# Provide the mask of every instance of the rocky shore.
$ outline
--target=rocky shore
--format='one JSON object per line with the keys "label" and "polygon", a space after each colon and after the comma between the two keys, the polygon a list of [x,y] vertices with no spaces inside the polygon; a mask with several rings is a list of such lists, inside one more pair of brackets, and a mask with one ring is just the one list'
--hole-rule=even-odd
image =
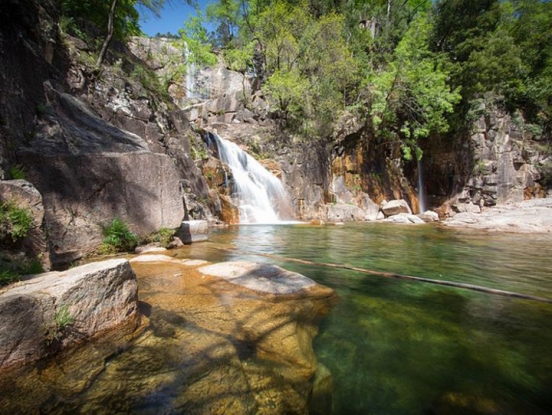
{"label": "rocky shore", "polygon": [[527,200],[522,202],[503,205],[499,205],[485,209],[481,212],[464,212],[456,214],[455,216],[442,222],[444,226],[484,230],[496,232],[535,233],[541,234],[544,233],[552,233],[552,198]]}

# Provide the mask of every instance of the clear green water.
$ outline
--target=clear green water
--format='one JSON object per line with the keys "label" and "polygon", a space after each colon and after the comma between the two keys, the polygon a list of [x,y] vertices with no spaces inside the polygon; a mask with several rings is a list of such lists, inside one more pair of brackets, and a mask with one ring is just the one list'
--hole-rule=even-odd
{"label": "clear green water", "polygon": [[[320,263],[347,264],[368,269],[462,282],[538,296],[552,298],[552,238],[547,236],[495,234],[457,231],[426,226],[409,227],[377,224],[353,224],[344,226],[313,227],[295,226],[243,226],[213,232],[210,242],[186,247],[179,254],[213,261],[243,259],[273,263],[301,273],[335,289],[340,297],[340,302],[325,320],[314,344],[318,359],[330,369],[334,378],[333,414],[552,414],[552,304],[514,299],[460,289],[367,275],[347,270],[295,263],[282,258],[297,258]],[[279,261],[254,254],[272,254],[282,257]],[[232,253],[219,248],[236,248]]]}

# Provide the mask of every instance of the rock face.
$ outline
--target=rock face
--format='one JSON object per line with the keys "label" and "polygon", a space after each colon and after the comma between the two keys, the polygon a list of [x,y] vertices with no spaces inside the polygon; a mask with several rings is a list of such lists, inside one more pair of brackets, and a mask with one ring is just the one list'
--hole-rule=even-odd
{"label": "rock face", "polygon": [[64,348],[126,323],[136,325],[138,321],[137,281],[135,275],[127,261],[122,258],[98,263],[93,263],[65,271],[42,274],[32,279],[17,284],[0,292],[0,370],[23,364],[40,358],[59,347]]}
{"label": "rock face", "polygon": [[514,119],[509,115],[491,105],[482,104],[481,111],[486,112],[474,123],[472,135],[464,138],[462,145],[450,143],[451,149],[442,143],[434,142],[427,150],[428,158],[431,162],[426,175],[430,196],[439,204],[442,216],[452,216],[458,213],[476,213],[491,206],[518,203],[526,199],[547,197],[547,189],[550,185],[546,170],[550,171],[551,162],[549,149],[539,144],[542,136],[531,133],[521,117]]}
{"label": "rock face", "polygon": [[25,153],[20,156],[26,165],[33,165],[34,169],[29,174],[30,179],[42,193],[45,207],[45,227],[48,233],[51,245],[52,263],[68,263],[93,251],[102,242],[102,228],[117,217],[127,222],[131,231],[144,235],[155,231],[163,227],[176,228],[181,224],[184,213],[178,177],[173,164],[168,156],[146,152],[132,152],[130,153],[107,153],[76,155],[46,155],[34,153]]}

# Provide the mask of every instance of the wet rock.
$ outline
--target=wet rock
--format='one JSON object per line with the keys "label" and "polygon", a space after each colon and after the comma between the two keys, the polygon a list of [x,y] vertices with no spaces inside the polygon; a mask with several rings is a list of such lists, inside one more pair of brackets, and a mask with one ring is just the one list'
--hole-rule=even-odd
{"label": "wet rock", "polygon": [[381,209],[387,217],[399,214],[401,213],[412,214],[412,212],[408,204],[403,198],[399,200],[392,200],[383,205]]}
{"label": "wet rock", "polygon": [[[336,298],[333,290],[321,286],[305,276],[287,271],[275,266],[248,262],[229,262],[203,267],[198,270],[201,274],[221,278],[233,285],[245,288],[251,295],[241,298],[228,297],[225,301],[228,305],[240,302],[240,307],[237,311],[234,306],[232,313],[234,317],[231,322],[218,320],[216,331],[231,334],[242,341],[249,342],[256,356],[289,365],[290,376],[306,379],[311,377],[316,370],[316,359],[311,346],[312,339],[317,332],[317,323],[330,309]],[[205,324],[203,320],[197,324]]]}
{"label": "wet rock", "polygon": [[[144,374],[138,374],[140,387],[130,384],[117,394],[130,402],[139,401],[165,385],[172,385],[174,399],[160,404],[178,408],[188,414],[308,414],[307,401],[313,387],[312,379],[318,367],[312,348],[312,341],[317,332],[320,319],[327,314],[336,300],[335,292],[306,277],[271,265],[248,262],[227,262],[194,268],[192,262],[164,257],[162,266],[142,261],[132,263],[141,279],[141,294],[143,299],[160,311],[160,315],[151,314],[152,324],[165,334],[161,337],[151,336],[139,340],[137,350],[110,365],[105,375],[120,383],[127,367],[139,365],[143,362],[160,367],[153,371],[144,366]],[[327,385],[328,377],[326,373],[318,383]],[[101,399],[106,393],[99,390],[94,395]],[[320,394],[327,396],[327,388],[319,387]],[[158,356],[156,350],[163,354]]]}
{"label": "wet rock", "polygon": [[332,407],[333,383],[333,376],[327,367],[322,364],[319,364],[318,369],[314,377],[313,386],[313,390],[309,405],[309,415],[325,415],[329,414]]}
{"label": "wet rock", "polygon": [[146,245],[140,246],[135,249],[135,253],[140,254],[144,254],[154,252],[163,252],[167,251],[167,249],[158,245],[154,244],[150,244]]}
{"label": "wet rock", "polygon": [[30,362],[46,355],[54,348],[65,348],[125,323],[138,324],[137,278],[125,259],[115,259],[107,261],[89,264],[61,272],[52,272],[40,275],[2,290],[0,294],[0,370]]}

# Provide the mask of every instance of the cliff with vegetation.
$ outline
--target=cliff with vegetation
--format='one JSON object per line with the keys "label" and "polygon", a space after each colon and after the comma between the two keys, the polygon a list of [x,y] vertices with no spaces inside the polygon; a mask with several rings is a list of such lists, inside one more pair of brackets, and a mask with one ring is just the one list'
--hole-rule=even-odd
{"label": "cliff with vegetation", "polygon": [[[238,219],[227,167],[217,159],[217,151],[204,141],[207,132],[214,132],[248,150],[282,181],[289,193],[296,219],[338,221],[376,219],[383,201],[404,198],[416,213],[420,211],[419,196],[425,193],[429,206],[443,217],[500,204],[550,195],[552,160],[550,139],[551,3],[534,0],[375,1],[362,3],[272,1],[238,2],[223,0],[209,5],[205,18],[217,29],[209,35],[199,15],[187,22],[177,37],[148,39],[140,36],[135,1],[108,2],[103,8],[71,0],[26,1],[6,0],[0,6],[0,175],[3,180],[25,179],[41,214],[31,227],[38,233],[34,244],[3,240],[5,251],[25,252],[46,268],[69,263],[96,251],[102,241],[104,228],[115,218],[123,220],[131,231],[143,237],[165,228],[176,228],[184,218],[233,223]],[[2,207],[16,203],[3,190]],[[163,5],[161,1],[139,2],[154,9]],[[10,254],[1,261],[13,262]]]}

